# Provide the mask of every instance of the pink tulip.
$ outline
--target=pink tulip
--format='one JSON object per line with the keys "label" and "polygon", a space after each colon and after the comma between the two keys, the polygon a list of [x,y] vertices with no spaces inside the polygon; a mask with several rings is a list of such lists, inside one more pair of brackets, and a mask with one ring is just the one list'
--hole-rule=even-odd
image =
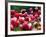
{"label": "pink tulip", "polygon": [[23,25],[29,24],[28,23],[28,21],[24,21]]}
{"label": "pink tulip", "polygon": [[33,9],[31,8],[29,9],[30,13]]}
{"label": "pink tulip", "polygon": [[22,23],[23,23],[25,18],[23,17],[19,17],[19,22]]}
{"label": "pink tulip", "polygon": [[14,27],[11,23],[10,27],[13,32],[14,28]]}
{"label": "pink tulip", "polygon": [[33,22],[34,21],[36,20],[35,16],[30,16],[30,18]]}
{"label": "pink tulip", "polygon": [[12,18],[11,23],[14,27],[18,26],[19,22],[16,21],[16,18],[15,20],[13,19]]}
{"label": "pink tulip", "polygon": [[27,12],[26,12],[22,15],[26,17],[28,14]]}
{"label": "pink tulip", "polygon": [[24,7],[21,11],[22,12],[27,10],[25,9]]}
{"label": "pink tulip", "polygon": [[17,17],[12,17],[14,18],[10,18],[12,19],[10,20],[17,21]]}

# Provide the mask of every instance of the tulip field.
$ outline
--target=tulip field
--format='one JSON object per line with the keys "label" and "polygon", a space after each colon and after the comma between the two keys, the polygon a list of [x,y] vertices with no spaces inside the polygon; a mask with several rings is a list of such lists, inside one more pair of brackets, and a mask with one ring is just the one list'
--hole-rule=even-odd
{"label": "tulip field", "polygon": [[21,6],[11,5],[10,10],[10,30],[13,31],[32,31],[41,30],[41,7],[31,6]]}

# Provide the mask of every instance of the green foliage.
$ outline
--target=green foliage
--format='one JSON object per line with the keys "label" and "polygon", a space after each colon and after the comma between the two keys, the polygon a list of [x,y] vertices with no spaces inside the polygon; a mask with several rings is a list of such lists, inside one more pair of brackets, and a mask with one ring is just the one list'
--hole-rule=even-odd
{"label": "green foliage", "polygon": [[[21,9],[24,8],[28,11],[30,7],[31,7],[33,6],[21,6],[11,5],[11,10],[18,10],[16,11],[21,12]],[[33,8],[34,8],[35,7],[33,7]]]}
{"label": "green foliage", "polygon": [[20,31],[20,28],[19,27],[15,27],[14,30],[15,31]]}

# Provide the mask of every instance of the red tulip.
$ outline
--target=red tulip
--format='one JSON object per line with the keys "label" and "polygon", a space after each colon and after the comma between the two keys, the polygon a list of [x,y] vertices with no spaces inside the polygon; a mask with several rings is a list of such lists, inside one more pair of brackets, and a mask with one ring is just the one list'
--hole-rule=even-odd
{"label": "red tulip", "polygon": [[19,22],[17,20],[15,23],[16,28],[19,24]]}
{"label": "red tulip", "polygon": [[23,27],[24,30],[29,30],[29,29],[28,25],[24,24]]}
{"label": "red tulip", "polygon": [[22,23],[25,21],[21,19],[20,18],[19,22]]}
{"label": "red tulip", "polygon": [[19,13],[19,16],[22,17],[24,15],[21,13]]}
{"label": "red tulip", "polygon": [[23,26],[24,31],[25,30],[29,30],[28,23],[27,21],[24,21]]}
{"label": "red tulip", "polygon": [[14,27],[15,25],[15,21],[13,20],[11,20],[11,23]]}
{"label": "red tulip", "polygon": [[15,14],[15,10],[12,10],[10,11],[12,16],[13,15]]}
{"label": "red tulip", "polygon": [[15,10],[11,10],[10,13],[11,11],[11,18],[13,18],[15,14]]}
{"label": "red tulip", "polygon": [[25,21],[29,21],[29,18],[27,17],[26,16]]}
{"label": "red tulip", "polygon": [[18,17],[19,17],[19,13],[15,13],[15,16]]}
{"label": "red tulip", "polygon": [[12,20],[11,19],[11,23],[14,27],[18,26],[19,22]]}
{"label": "red tulip", "polygon": [[14,17],[17,12],[18,14],[18,11],[14,10],[9,11],[11,12],[11,17],[13,18]]}

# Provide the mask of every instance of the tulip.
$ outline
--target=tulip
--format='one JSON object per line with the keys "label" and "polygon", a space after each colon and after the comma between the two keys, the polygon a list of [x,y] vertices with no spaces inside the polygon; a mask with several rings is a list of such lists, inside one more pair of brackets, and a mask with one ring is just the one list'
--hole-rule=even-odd
{"label": "tulip", "polygon": [[35,21],[37,19],[33,16],[30,17],[32,21]]}
{"label": "tulip", "polygon": [[29,14],[26,12],[22,15],[25,17]]}
{"label": "tulip", "polygon": [[22,17],[24,15],[21,13],[19,13],[19,16]]}
{"label": "tulip", "polygon": [[13,32],[14,28],[14,27],[11,23],[10,27]]}
{"label": "tulip", "polygon": [[16,19],[18,18],[14,17],[12,18],[11,19],[11,20],[16,21],[18,20]]}
{"label": "tulip", "polygon": [[19,22],[22,23],[23,23],[25,18],[23,17],[19,17]]}
{"label": "tulip", "polygon": [[13,18],[15,14],[15,10],[11,10],[10,13],[11,11],[11,18]]}
{"label": "tulip", "polygon": [[11,17],[14,17],[17,12],[18,14],[18,11],[14,10],[9,11],[11,12]]}
{"label": "tulip", "polygon": [[15,27],[17,27],[19,24],[19,22],[17,21],[11,20],[11,24]]}
{"label": "tulip", "polygon": [[33,9],[34,8],[30,8],[29,11],[31,12]]}
{"label": "tulip", "polygon": [[35,12],[38,12],[38,7],[36,7],[35,10]]}
{"label": "tulip", "polygon": [[29,30],[29,29],[28,25],[24,24],[26,25],[23,25],[23,30]]}
{"label": "tulip", "polygon": [[28,23],[28,21],[24,21],[23,25],[29,24]]}
{"label": "tulip", "polygon": [[26,11],[26,9],[24,8],[20,11],[24,14]]}
{"label": "tulip", "polygon": [[28,23],[27,21],[24,21],[23,26],[23,30],[29,30]]}
{"label": "tulip", "polygon": [[30,23],[28,24],[29,30],[32,30],[32,24]]}
{"label": "tulip", "polygon": [[11,20],[11,23],[14,27],[15,25],[15,21],[13,20]]}
{"label": "tulip", "polygon": [[15,13],[15,15],[18,19],[19,16],[19,13]]}
{"label": "tulip", "polygon": [[10,11],[12,16],[13,15],[15,14],[15,10],[12,10]]}
{"label": "tulip", "polygon": [[27,17],[26,16],[25,21],[29,21],[29,18]]}
{"label": "tulip", "polygon": [[19,22],[17,20],[15,23],[16,28],[19,24]]}

